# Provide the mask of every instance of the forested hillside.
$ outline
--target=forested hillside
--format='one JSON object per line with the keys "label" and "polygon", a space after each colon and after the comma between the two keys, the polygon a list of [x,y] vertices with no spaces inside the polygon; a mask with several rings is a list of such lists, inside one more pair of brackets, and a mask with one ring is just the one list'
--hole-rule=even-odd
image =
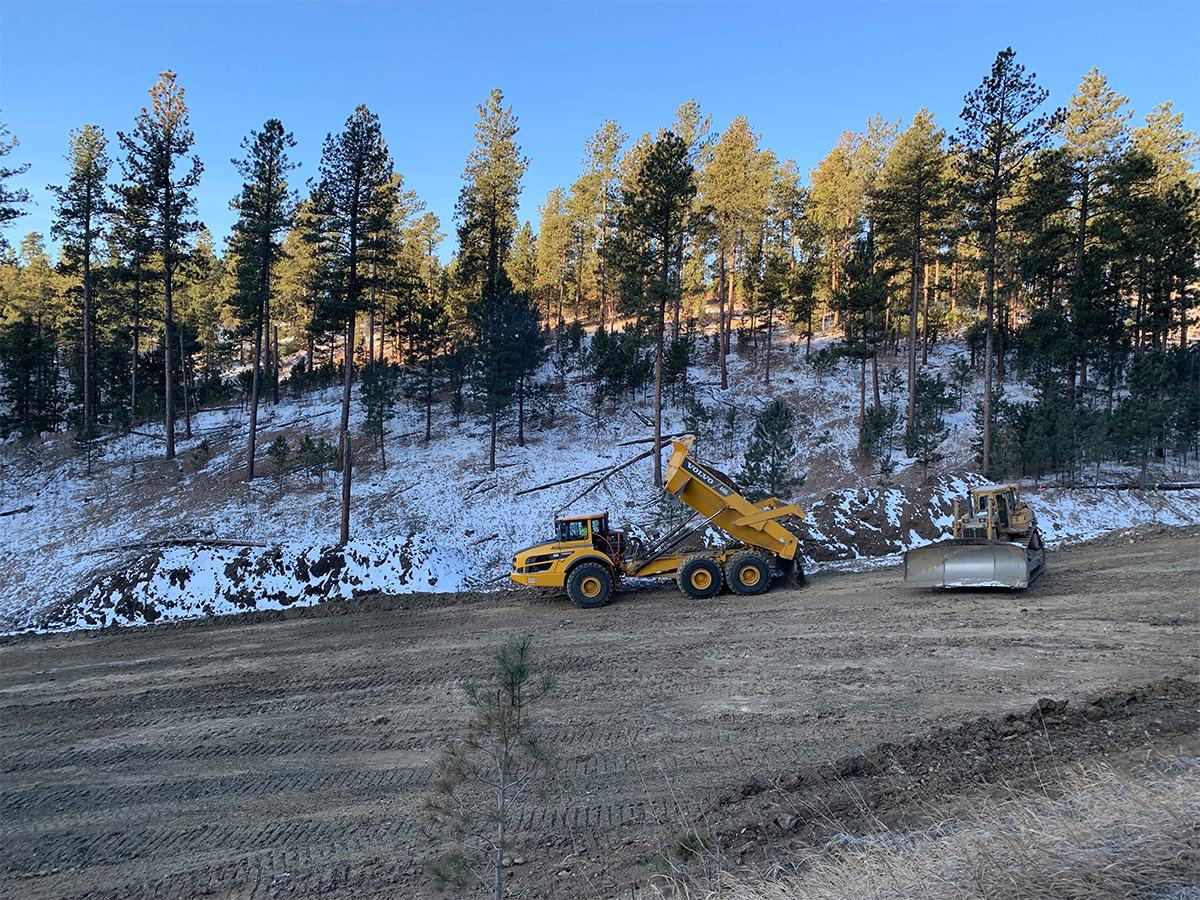
{"label": "forested hillside", "polygon": [[[613,408],[647,397],[646,434],[661,439],[666,406],[697,428],[713,413],[694,394],[698,366],[721,392],[736,378],[770,399],[780,352],[791,342],[821,373],[850,358],[858,373],[859,465],[886,478],[902,454],[925,469],[945,454],[945,414],[980,384],[973,452],[981,472],[992,477],[1057,475],[1064,485],[1095,477],[1104,462],[1121,461],[1149,478],[1155,458],[1195,455],[1200,445],[1200,353],[1196,343],[1200,201],[1196,139],[1167,99],[1136,121],[1125,97],[1094,68],[1070,98],[1052,98],[1006,49],[956,110],[916,110],[910,120],[850,123],[817,166],[806,173],[740,116],[721,129],[695,100],[681,105],[657,133],[628,136],[617,121],[598,122],[575,181],[547,194],[537,223],[518,221],[517,206],[526,165],[516,114],[498,88],[481,102],[453,223],[441,222],[405,184],[386,142],[386,124],[361,105],[317,147],[299,147],[280,120],[252,124],[232,161],[244,179],[234,231],[220,244],[196,218],[196,196],[206,168],[232,163],[196,157],[184,89],[171,71],[150,89],[150,102],[126,123],[84,124],[63,139],[67,162],[55,187],[54,233],[16,237],[27,196],[6,182],[25,170],[17,135],[0,132],[0,223],[8,236],[0,263],[0,425],[10,441],[49,432],[70,435],[84,460],[102,457],[107,443],[134,430],[162,433],[168,460],[200,411],[230,407],[249,421],[240,478],[260,479],[289,458],[341,473],[341,542],[351,538],[354,459],[386,457],[388,428],[401,402],[422,413],[419,439],[429,440],[439,421],[479,420],[491,470],[505,441],[523,446],[529,422],[546,420],[567,380],[587,380],[597,403]],[[335,386],[342,392],[337,439],[258,444],[262,406]],[[966,349],[949,369],[930,366],[930,346],[960,334]],[[793,428],[786,404],[764,426],[784,447]],[[316,174],[302,187],[292,175],[301,156]],[[813,348],[812,335],[831,329],[839,340]],[[738,347],[747,349],[751,365],[727,365]]]}

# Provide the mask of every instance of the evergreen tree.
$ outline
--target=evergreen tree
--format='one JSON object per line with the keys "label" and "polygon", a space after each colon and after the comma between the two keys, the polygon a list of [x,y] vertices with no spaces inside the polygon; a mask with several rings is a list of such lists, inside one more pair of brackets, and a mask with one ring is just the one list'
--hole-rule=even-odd
{"label": "evergreen tree", "polygon": [[514,289],[507,267],[517,226],[516,207],[521,189],[520,181],[528,164],[515,140],[518,129],[511,107],[504,107],[502,91],[494,88],[485,104],[478,106],[480,120],[475,127],[476,145],[468,158],[456,212],[460,245],[457,267],[458,282],[467,296],[467,317],[474,333],[476,356],[475,387],[482,396],[490,425],[489,469],[494,471],[500,414],[515,398],[519,404],[518,419],[519,443],[523,443],[523,403],[525,382],[540,360],[541,343],[539,313],[526,294]]}
{"label": "evergreen tree", "polygon": [[985,342],[982,462],[985,472],[990,471],[992,442],[995,302],[997,271],[999,267],[998,244],[1001,227],[1002,202],[1008,198],[1023,166],[1045,143],[1052,116],[1036,116],[1049,92],[1037,85],[1035,74],[1026,75],[1024,67],[1015,62],[1015,52],[1008,48],[999,53],[989,74],[976,89],[967,95],[961,116],[963,125],[955,134],[955,142],[962,154],[963,181],[967,196],[967,219],[982,239],[985,271],[986,328]]}
{"label": "evergreen tree", "polygon": [[792,434],[794,416],[790,408],[781,400],[774,400],[761,410],[754,427],[744,459],[743,468],[738,478],[748,499],[757,502],[769,497],[790,499],[797,488],[803,485],[806,476],[795,473],[794,462],[797,450]]}
{"label": "evergreen tree", "polygon": [[160,74],[160,81],[150,89],[152,108],[148,110],[144,107],[135,120],[134,130],[129,134],[117,132],[127,156],[123,164],[126,185],[119,189],[128,202],[143,204],[148,214],[148,231],[162,268],[164,315],[164,357],[166,457],[173,460],[175,454],[175,407],[173,358],[176,339],[174,331],[173,291],[175,270],[188,253],[190,236],[200,229],[200,222],[187,218],[195,212],[196,202],[193,193],[199,182],[204,167],[198,157],[192,156],[189,163],[182,159],[192,148],[195,136],[189,127],[183,89],[177,85],[175,73],[169,70]]}
{"label": "evergreen tree", "polygon": [[0,373],[3,379],[0,395],[12,411],[0,421],[6,429],[15,428],[28,435],[56,429],[63,421],[64,405],[57,351],[64,318],[60,281],[53,268],[41,234],[32,231],[21,241],[19,255],[10,256],[5,271],[3,319],[0,325]]}
{"label": "evergreen tree", "polygon": [[242,142],[245,158],[232,161],[245,180],[240,195],[230,204],[239,214],[230,243],[236,259],[236,289],[229,301],[234,315],[253,341],[251,365],[252,377],[246,475],[248,482],[254,478],[255,450],[264,335],[268,341],[272,290],[278,265],[284,255],[280,237],[292,225],[295,199],[288,183],[288,172],[296,167],[288,158],[287,151],[296,145],[292,135],[285,132],[279,119],[269,119],[260,132],[254,131]]}
{"label": "evergreen tree", "polygon": [[505,857],[511,846],[512,834],[519,823],[518,814],[528,800],[532,785],[552,759],[530,708],[554,688],[550,676],[533,677],[530,644],[527,638],[507,642],[497,653],[491,683],[482,684],[471,682],[465,685],[466,700],[472,712],[464,738],[449,745],[437,765],[437,776],[425,808],[434,823],[444,828],[455,847],[430,869],[438,886],[483,889],[492,900],[502,900],[507,894],[504,887]]}
{"label": "evergreen tree", "polygon": [[942,415],[952,403],[946,392],[946,385],[940,374],[933,377],[920,370],[917,374],[916,411],[906,430],[906,442],[909,454],[922,466],[922,479],[927,481],[929,467],[944,459],[939,447],[947,438],[949,434]]}
{"label": "evergreen tree", "polygon": [[1157,193],[1164,194],[1182,180],[1193,188],[1200,188],[1200,173],[1195,169],[1197,158],[1200,154],[1200,145],[1194,132],[1183,130],[1183,113],[1173,113],[1172,103],[1168,101],[1155,107],[1145,118],[1145,125],[1132,131],[1132,142],[1135,149],[1150,156],[1156,164],[1155,188]]}
{"label": "evergreen tree", "polygon": [[[19,142],[15,136],[10,137],[6,123],[0,122],[0,230],[26,213],[22,207],[30,201],[29,191],[23,188],[11,188],[5,183],[11,178],[25,173],[30,167],[30,162],[11,167],[2,162],[3,158],[18,146]],[[0,251],[7,249],[9,245],[6,238],[0,232]]]}
{"label": "evergreen tree", "polygon": [[945,136],[944,131],[937,129],[928,110],[922,109],[914,118],[911,126],[903,132],[887,157],[872,200],[882,238],[897,260],[907,260],[910,284],[910,300],[908,316],[908,394],[907,423],[912,428],[916,415],[917,375],[917,322],[920,311],[923,282],[922,274],[927,251],[941,245],[938,223],[945,214],[947,157],[943,147]]}
{"label": "evergreen tree", "polygon": [[381,465],[386,469],[385,435],[387,422],[395,417],[395,408],[398,397],[400,373],[398,367],[386,360],[381,359],[369,363],[363,367],[360,379],[360,391],[364,414],[365,429],[374,440],[380,452]]}
{"label": "evergreen tree", "polygon": [[769,150],[758,150],[759,136],[753,132],[746,118],[738,116],[713,148],[711,163],[705,168],[702,190],[705,207],[710,213],[715,241],[718,306],[718,332],[721,336],[720,372],[722,390],[728,387],[726,360],[729,349],[735,298],[734,288],[740,261],[743,266],[759,244],[769,204],[776,162],[774,154]]}
{"label": "evergreen tree", "polygon": [[1132,113],[1122,110],[1129,100],[1108,88],[1106,77],[1094,67],[1084,78],[1079,88],[1068,104],[1056,128],[1063,140],[1065,155],[1074,172],[1076,246],[1072,280],[1072,321],[1075,326],[1076,347],[1080,352],[1080,389],[1086,381],[1088,356],[1103,340],[1103,332],[1113,311],[1095,307],[1101,292],[1100,278],[1104,267],[1104,253],[1088,254],[1090,222],[1096,211],[1095,192],[1108,176],[1112,166],[1120,157],[1128,141],[1126,123]]}
{"label": "evergreen tree", "polygon": [[345,337],[342,409],[339,435],[342,482],[340,544],[349,541],[352,459],[349,420],[354,369],[354,351],[357,313],[363,309],[371,280],[370,255],[385,232],[397,199],[392,163],[377,117],[364,105],[358,106],[339,135],[328,135],[324,142],[318,180],[312,194],[313,238],[318,244],[322,263],[322,306],[319,317],[331,325],[341,326]]}
{"label": "evergreen tree", "polygon": [[142,322],[149,299],[149,286],[157,276],[153,266],[154,242],[151,226],[151,192],[141,184],[127,184],[115,188],[117,199],[110,207],[108,242],[115,258],[114,289],[121,306],[128,310],[129,368],[129,422],[133,422],[138,414],[139,398],[144,387],[140,373]]}
{"label": "evergreen tree", "polygon": [[83,363],[83,431],[85,439],[90,438],[96,417],[93,347],[93,293],[92,260],[103,231],[103,222],[107,209],[107,173],[111,162],[105,153],[107,142],[102,130],[93,125],[84,125],[80,131],[71,133],[70,154],[66,157],[71,166],[68,183],[62,187],[53,186],[49,188],[56,196],[56,219],[52,234],[62,239],[62,258],[69,266],[79,266],[82,290],[81,339]]}
{"label": "evergreen tree", "polygon": [[438,387],[438,382],[444,354],[450,341],[450,323],[443,298],[433,295],[417,306],[410,324],[409,347],[406,358],[407,366],[419,373],[415,384],[410,383],[410,387],[419,398],[425,410],[425,442],[431,441],[432,409]]}
{"label": "evergreen tree", "polygon": [[511,107],[503,107],[503,93],[493,88],[485,104],[477,106],[480,118],[475,127],[476,146],[468,157],[463,177],[464,183],[456,208],[460,247],[458,261],[459,278],[477,297],[505,265],[517,227],[517,205],[521,190],[521,181],[528,164],[515,140],[519,128]]}
{"label": "evergreen tree", "polygon": [[568,267],[571,233],[570,222],[566,212],[564,193],[560,187],[556,187],[548,193],[544,204],[539,207],[540,223],[538,238],[536,288],[546,300],[546,319],[558,325],[562,323],[565,293],[568,280]]}
{"label": "evergreen tree", "polygon": [[618,216],[619,227],[624,239],[616,243],[626,248],[626,261],[633,260],[633,266],[624,273],[628,284],[644,276],[646,296],[656,310],[653,324],[656,331],[654,441],[654,477],[656,485],[662,482],[661,459],[662,378],[664,349],[664,324],[667,305],[679,294],[685,232],[696,188],[693,168],[687,160],[687,148],[682,140],[670,132],[665,132],[646,153],[630,189],[623,191],[622,206]]}

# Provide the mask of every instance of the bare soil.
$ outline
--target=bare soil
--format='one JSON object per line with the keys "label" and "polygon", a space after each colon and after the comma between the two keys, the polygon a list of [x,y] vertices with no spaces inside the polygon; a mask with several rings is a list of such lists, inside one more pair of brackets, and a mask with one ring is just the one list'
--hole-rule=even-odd
{"label": "bare soil", "polygon": [[508,879],[542,898],[655,897],[654,875],[686,829],[702,831],[728,868],[771,866],[790,845],[822,843],[839,834],[922,828],[938,816],[968,812],[981,796],[1035,784],[1052,791],[1055,777],[1075,765],[1101,762],[1129,767],[1151,758],[1200,755],[1200,528],[1123,532],[1050,555],[1048,572],[1026,591],[907,592],[896,569],[813,577],[804,588],[695,603],[666,585],[627,590],[600,611],[581,611],[559,597],[528,592],[388,597],[175,625],[6,639],[0,648],[0,896],[17,898],[406,898],[434,896],[422,866],[438,849],[422,831],[421,807],[438,754],[466,723],[461,683],[486,671],[495,649],[509,636],[532,635],[536,663],[558,681],[539,714],[557,758],[552,775],[522,817],[523,844]]}

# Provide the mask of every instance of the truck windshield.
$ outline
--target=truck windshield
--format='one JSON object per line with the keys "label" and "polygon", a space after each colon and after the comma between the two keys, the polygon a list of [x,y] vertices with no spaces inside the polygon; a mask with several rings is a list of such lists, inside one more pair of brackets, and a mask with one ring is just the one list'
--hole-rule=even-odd
{"label": "truck windshield", "polygon": [[587,521],[558,521],[558,540],[562,542],[583,540],[588,538]]}

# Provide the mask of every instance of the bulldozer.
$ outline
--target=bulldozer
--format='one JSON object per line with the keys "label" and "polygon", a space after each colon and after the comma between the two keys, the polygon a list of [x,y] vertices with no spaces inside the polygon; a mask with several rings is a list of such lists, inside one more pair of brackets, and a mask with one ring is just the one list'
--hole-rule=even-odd
{"label": "bulldozer", "polygon": [[[620,530],[612,529],[605,511],[555,519],[555,541],[517,551],[510,579],[517,584],[561,588],[581,608],[595,608],[606,604],[623,577],[673,577],[682,593],[693,599],[710,599],[726,585],[739,595],[754,595],[766,590],[777,570],[792,584],[800,585],[804,577],[798,558],[800,538],[779,520],[791,517],[803,519],[805,514],[798,506],[771,498],[756,503],[745,498],[725,475],[691,455],[693,436],[674,441],[662,488],[692,509],[693,515],[650,546]],[[730,537],[722,546],[687,551],[678,549],[712,524]]]}
{"label": "bulldozer", "polygon": [[1010,483],[981,485],[970,489],[966,510],[962,510],[959,499],[954,500],[953,538],[904,552],[904,587],[914,588],[999,587],[1017,589],[1025,589],[1045,568],[1045,547],[1037,527],[1036,515],[1021,499],[1018,486]]}

